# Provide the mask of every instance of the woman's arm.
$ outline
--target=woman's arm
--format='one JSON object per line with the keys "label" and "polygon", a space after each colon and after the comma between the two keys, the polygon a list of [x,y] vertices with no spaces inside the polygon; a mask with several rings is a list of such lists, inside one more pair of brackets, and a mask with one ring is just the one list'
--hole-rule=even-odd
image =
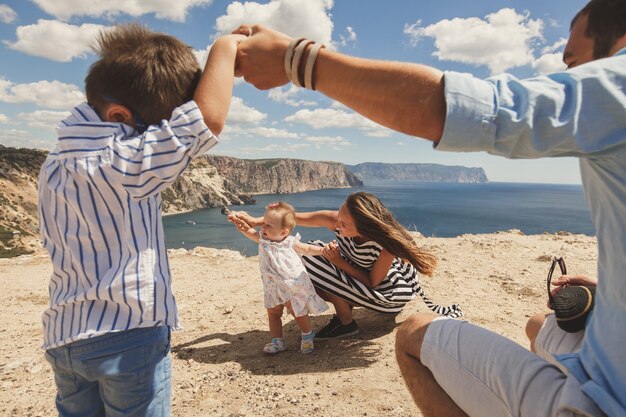
{"label": "woman's arm", "polygon": [[338,212],[329,210],[321,210],[323,211],[307,212],[296,212],[296,223],[298,226],[311,227],[325,227],[331,230],[335,231],[335,225],[337,221],[337,216]]}
{"label": "woman's arm", "polygon": [[[298,226],[309,227],[325,227],[334,231],[337,220],[337,211],[323,210],[312,212],[296,213],[296,223]],[[232,217],[241,219],[253,227],[259,226],[263,224],[263,217],[253,217],[243,211],[238,212],[231,212],[228,217],[230,222]]]}
{"label": "woman's arm", "polygon": [[373,288],[379,285],[385,279],[395,257],[387,251],[383,249],[380,254],[372,269],[369,271],[351,264],[340,255],[340,251],[338,245],[333,241],[324,247],[323,253],[324,257],[347,274],[356,279],[368,288]]}

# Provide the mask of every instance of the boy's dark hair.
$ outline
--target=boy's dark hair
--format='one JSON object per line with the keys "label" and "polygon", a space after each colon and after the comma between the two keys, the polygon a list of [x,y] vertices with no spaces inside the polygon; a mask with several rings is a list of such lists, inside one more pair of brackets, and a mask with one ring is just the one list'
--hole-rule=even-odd
{"label": "boy's dark hair", "polygon": [[595,60],[609,56],[611,50],[615,44],[626,32],[626,0],[591,0],[584,8],[580,10],[572,20],[570,30],[579,18],[586,14],[588,18],[588,22],[585,34],[594,40],[594,51],[593,56]]}
{"label": "boy's dark hair", "polygon": [[135,117],[147,124],[157,124],[163,119],[169,119],[174,108],[192,99],[201,74],[199,65],[190,47],[172,36],[152,31],[140,24],[133,23],[116,26],[112,29],[102,31],[92,48],[100,56],[99,60],[92,64],[85,80],[87,101],[100,111],[107,102],[114,102],[128,107]]}

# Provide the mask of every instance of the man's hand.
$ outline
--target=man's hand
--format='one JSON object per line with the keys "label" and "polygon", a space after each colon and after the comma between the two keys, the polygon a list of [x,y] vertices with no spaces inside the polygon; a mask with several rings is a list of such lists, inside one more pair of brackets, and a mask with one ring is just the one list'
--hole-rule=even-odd
{"label": "man's hand", "polygon": [[242,76],[248,82],[252,84],[258,89],[265,90],[283,85],[289,82],[284,67],[284,57],[291,38],[282,33],[260,25],[242,25],[232,33],[245,35],[249,37],[239,43],[237,54],[236,76]]}

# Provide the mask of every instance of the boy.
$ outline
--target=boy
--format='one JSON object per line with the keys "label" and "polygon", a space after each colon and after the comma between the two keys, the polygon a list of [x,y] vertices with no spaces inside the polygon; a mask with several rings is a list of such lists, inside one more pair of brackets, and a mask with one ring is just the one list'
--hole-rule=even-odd
{"label": "boy", "polygon": [[86,80],[87,102],[77,106],[58,128],[58,143],[43,165],[39,180],[39,209],[41,238],[52,260],[53,272],[49,286],[50,306],[43,314],[45,356],[54,370],[57,391],[56,405],[61,416],[169,415],[171,391],[170,329],[178,327],[177,307],[171,288],[171,281],[162,228],[160,192],[176,179],[194,156],[204,153],[216,144],[227,114],[231,98],[237,45],[243,35],[226,35],[214,43],[203,73],[189,47],[171,36],[153,32],[137,23],[115,27],[100,34],[95,50],[101,57],[90,67]]}

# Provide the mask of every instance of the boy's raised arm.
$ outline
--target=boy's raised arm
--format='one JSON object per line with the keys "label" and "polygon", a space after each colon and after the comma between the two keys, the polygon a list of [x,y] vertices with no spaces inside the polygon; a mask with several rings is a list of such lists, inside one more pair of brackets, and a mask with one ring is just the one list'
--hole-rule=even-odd
{"label": "boy's raised arm", "polygon": [[232,95],[232,90],[235,73],[235,63],[238,43],[246,37],[243,35],[224,35],[216,40],[211,48],[206,64],[194,96],[194,100],[202,113],[205,123],[214,135],[219,135],[223,129],[228,112]]}

